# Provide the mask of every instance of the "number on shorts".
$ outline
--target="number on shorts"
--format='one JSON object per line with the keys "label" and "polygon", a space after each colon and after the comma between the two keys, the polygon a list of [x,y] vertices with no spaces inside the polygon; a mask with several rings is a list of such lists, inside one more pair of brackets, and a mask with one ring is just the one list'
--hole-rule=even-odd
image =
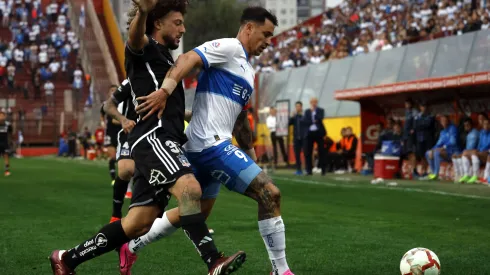
{"label": "number on shorts", "polygon": [[172,141],[169,140],[165,142],[166,146],[168,146],[170,148],[171,152],[175,153],[176,154],[183,154],[183,153],[179,147],[177,143],[172,142]]}
{"label": "number on shorts", "polygon": [[245,154],[242,152],[238,150],[237,151],[236,149],[235,154],[238,158],[242,159],[246,162],[248,162],[248,160]]}

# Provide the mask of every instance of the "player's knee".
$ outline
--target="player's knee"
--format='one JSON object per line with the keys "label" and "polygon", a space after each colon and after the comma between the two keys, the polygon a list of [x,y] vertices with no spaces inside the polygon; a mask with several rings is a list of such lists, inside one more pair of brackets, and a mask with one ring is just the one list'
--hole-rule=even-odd
{"label": "player's knee", "polygon": [[118,166],[118,177],[123,180],[126,181],[130,181],[133,175],[133,170],[126,166]]}
{"label": "player's knee", "polygon": [[276,204],[279,204],[281,199],[281,193],[278,187],[271,181],[263,185],[263,186],[262,190],[259,190],[257,195],[256,198],[258,203],[262,205],[271,205],[271,201],[272,202]]}
{"label": "player's knee", "polygon": [[202,191],[198,181],[193,176],[189,175],[184,175],[186,176],[181,177],[173,188],[173,195],[182,203],[200,201],[202,195]]}

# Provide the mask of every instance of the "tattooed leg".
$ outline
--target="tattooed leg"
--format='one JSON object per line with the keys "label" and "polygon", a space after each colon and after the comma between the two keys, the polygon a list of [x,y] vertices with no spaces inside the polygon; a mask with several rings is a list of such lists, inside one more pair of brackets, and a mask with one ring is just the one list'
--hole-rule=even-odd
{"label": "tattooed leg", "polygon": [[281,196],[280,191],[277,187],[267,175],[262,171],[250,184],[244,194],[258,202],[258,217],[259,221],[277,217],[281,215],[280,210],[280,202]]}
{"label": "tattooed leg", "polygon": [[259,230],[268,252],[272,267],[272,274],[276,275],[291,274],[287,263],[285,249],[286,249],[285,234],[285,227],[281,216],[280,205],[281,195],[280,191],[272,181],[264,172],[261,172],[250,184],[244,194],[258,202],[258,222]]}

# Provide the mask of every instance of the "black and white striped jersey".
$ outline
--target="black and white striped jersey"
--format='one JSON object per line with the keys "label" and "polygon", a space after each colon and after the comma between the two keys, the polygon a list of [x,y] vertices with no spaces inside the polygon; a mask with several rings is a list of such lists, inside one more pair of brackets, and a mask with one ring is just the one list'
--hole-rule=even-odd
{"label": "black and white striped jersey", "polygon": [[1,145],[5,145],[8,144],[10,136],[11,136],[13,131],[12,126],[9,121],[2,121],[4,122],[0,122],[0,143]]}
{"label": "black and white striped jersey", "polygon": [[[147,95],[159,89],[168,71],[173,65],[174,61],[168,48],[160,44],[155,40],[148,36],[149,43],[139,52],[135,52],[127,45],[125,51],[125,65],[134,105],[137,106],[136,98]],[[166,105],[162,118],[159,120],[156,113],[144,122],[141,118],[145,115],[140,116],[135,127],[129,134],[129,142],[132,148],[151,133],[157,131],[160,133],[164,133],[166,137],[182,144],[187,140],[184,133],[184,124],[185,98],[182,83],[179,83],[176,89],[168,99]]]}

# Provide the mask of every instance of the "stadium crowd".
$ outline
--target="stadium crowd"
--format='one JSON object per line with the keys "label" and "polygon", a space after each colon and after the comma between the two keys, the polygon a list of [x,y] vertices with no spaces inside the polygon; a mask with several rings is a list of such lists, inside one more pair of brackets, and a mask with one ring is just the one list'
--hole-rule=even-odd
{"label": "stadium crowd", "polygon": [[263,54],[252,61],[257,72],[271,72],[280,70],[290,67],[299,67],[310,63],[314,64],[329,60],[341,59],[347,57],[377,51],[387,50],[411,43],[439,38],[489,28],[490,24],[490,2],[481,7],[480,1],[463,0],[419,1],[399,0],[348,0],[342,2],[339,6],[328,10],[323,15],[323,23],[318,27],[311,25],[301,25],[278,36],[276,43],[265,50]]}
{"label": "stadium crowd", "polygon": [[[40,0],[0,0],[0,19],[2,23],[1,27],[4,31],[8,28],[12,38],[9,42],[3,35],[0,39],[0,87],[7,86],[10,93],[14,95],[16,91],[22,91],[25,100],[32,96],[36,99],[44,98],[46,106],[52,106],[54,102],[55,84],[57,80],[71,82],[75,91],[83,88],[82,74],[79,69],[71,66],[76,57],[80,45],[75,33],[72,29],[67,15],[69,6],[65,1],[53,0],[43,9]],[[31,80],[23,83],[18,79],[20,74],[29,75]]]}

